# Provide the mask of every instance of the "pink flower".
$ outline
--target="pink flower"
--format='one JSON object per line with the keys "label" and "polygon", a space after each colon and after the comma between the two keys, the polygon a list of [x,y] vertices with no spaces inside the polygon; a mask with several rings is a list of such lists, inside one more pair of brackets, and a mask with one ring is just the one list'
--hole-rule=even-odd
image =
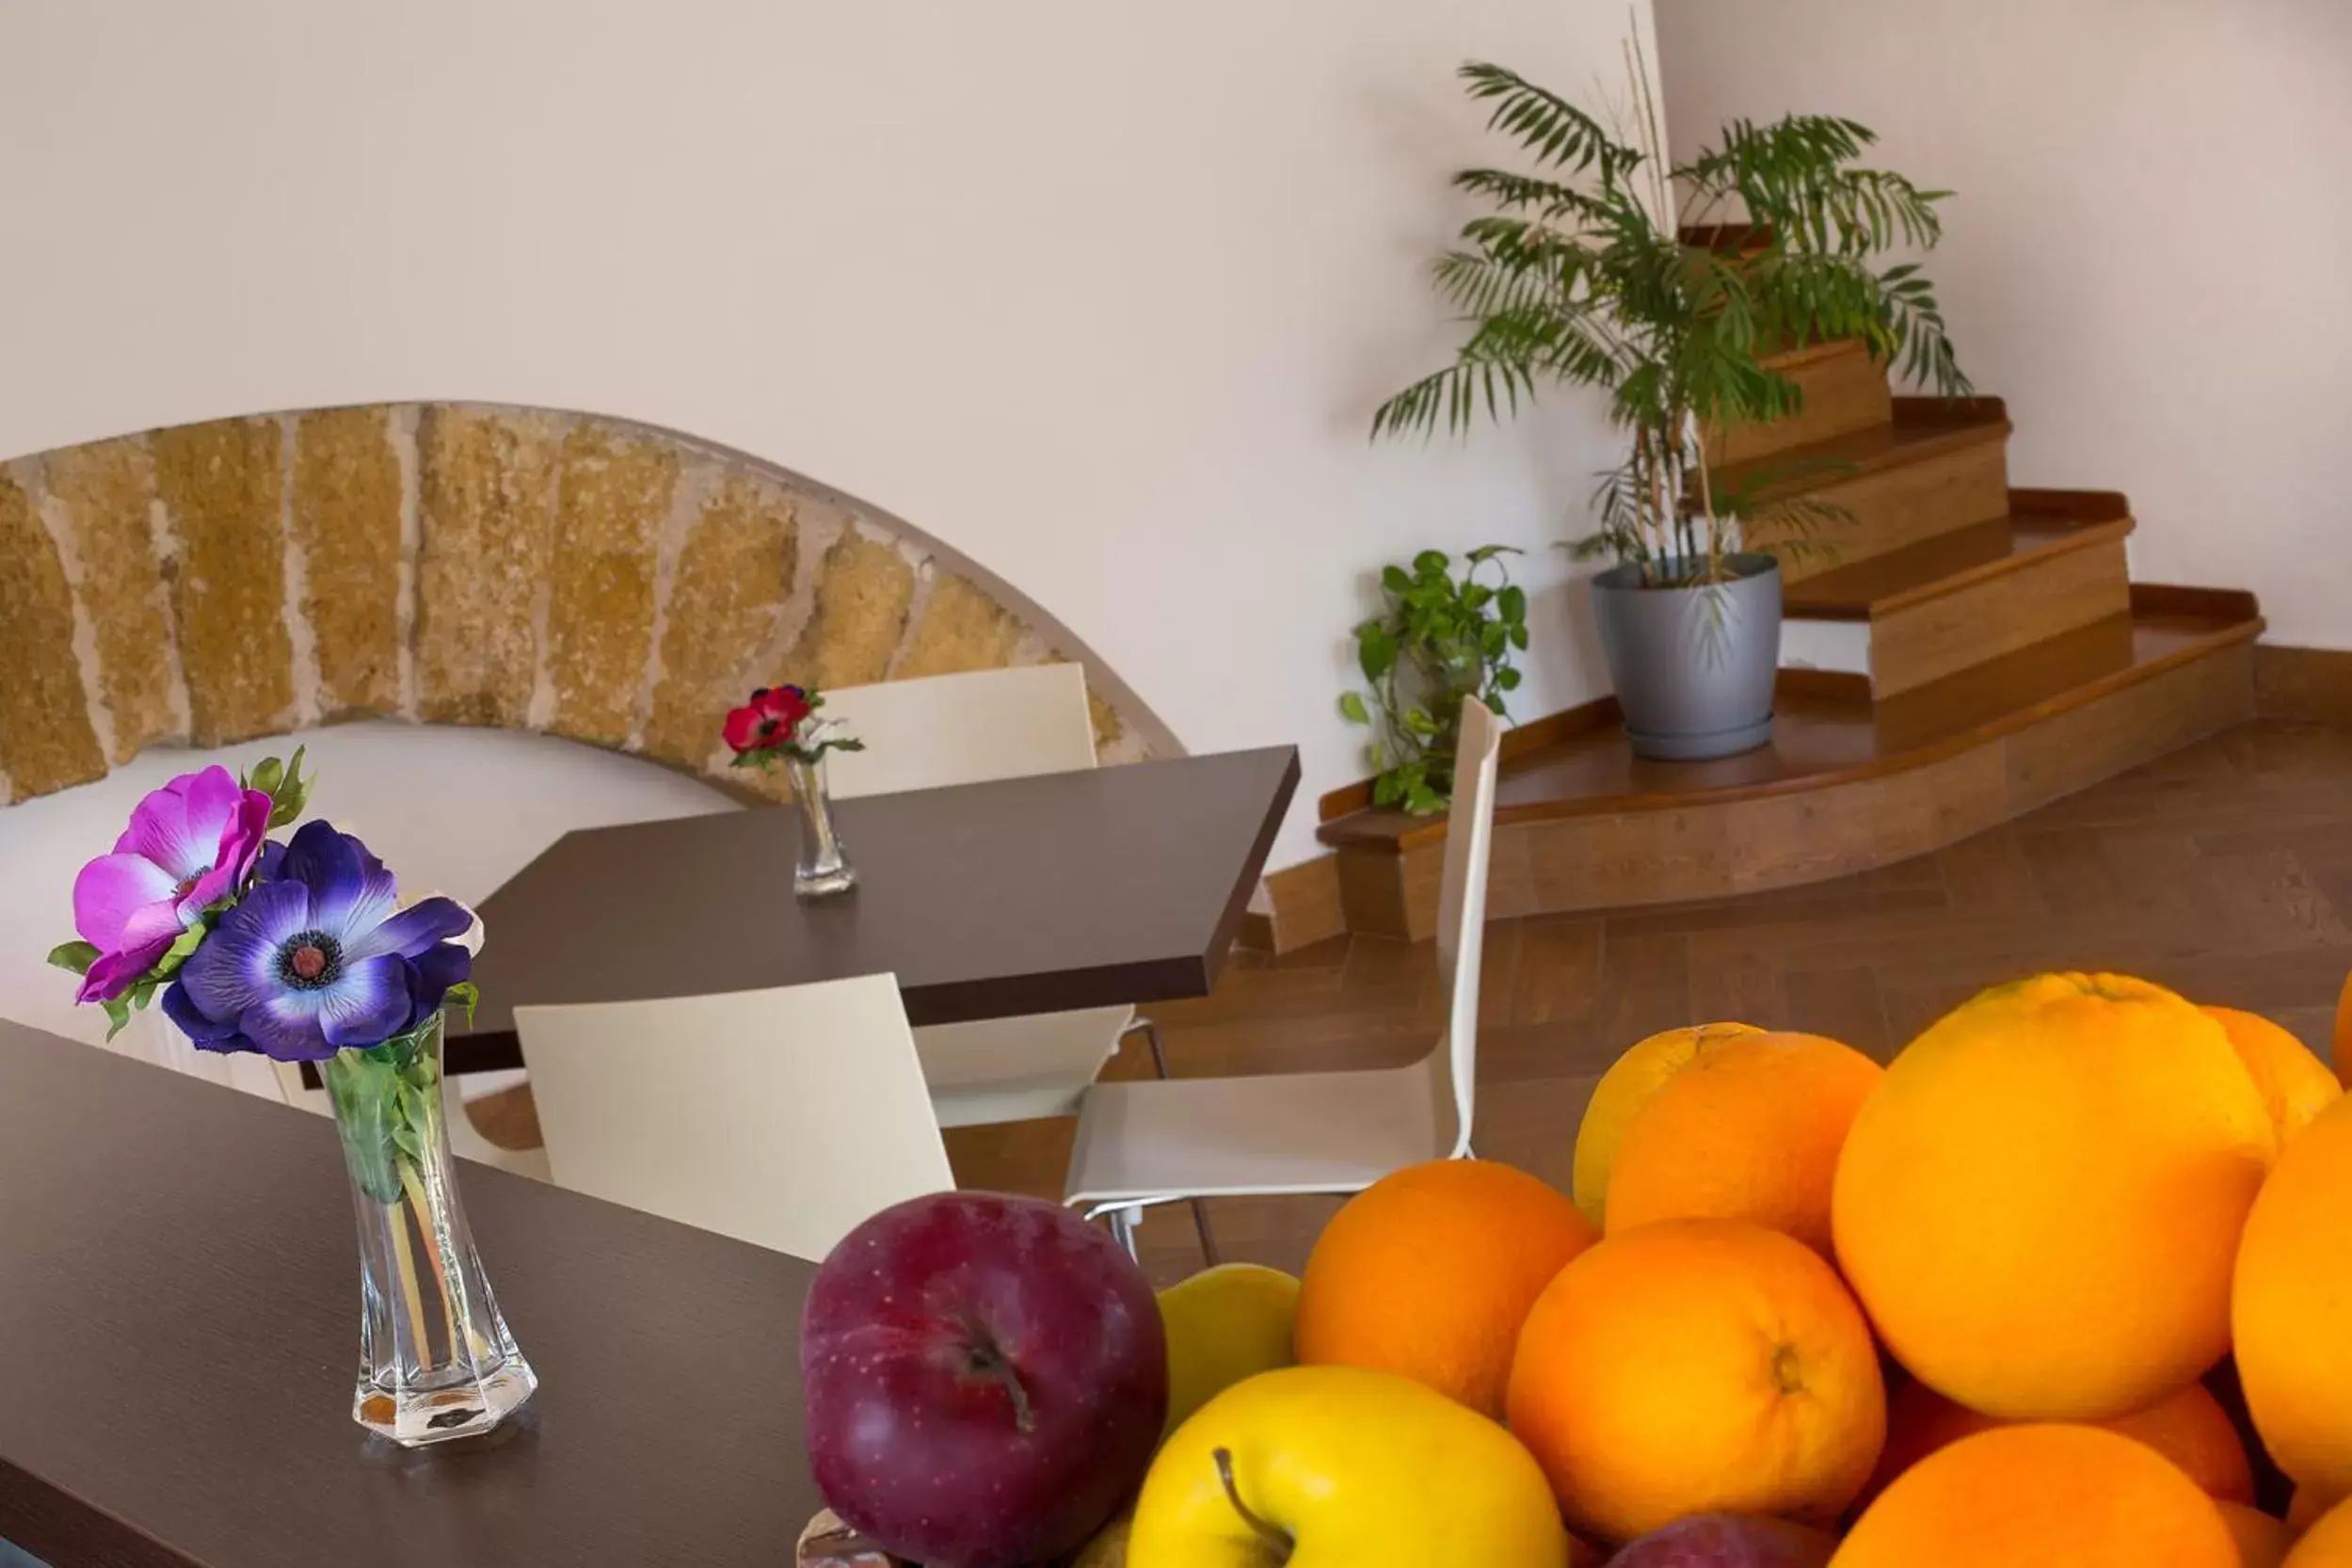
{"label": "pink flower", "polygon": [[174,779],[141,801],[112,853],[88,862],[78,874],[72,893],[76,932],[101,952],[87,971],[77,1000],[83,1003],[118,998],[150,969],[206,907],[235,893],[244,885],[263,844],[273,805],[267,793],[243,789],[226,769],[217,765]]}

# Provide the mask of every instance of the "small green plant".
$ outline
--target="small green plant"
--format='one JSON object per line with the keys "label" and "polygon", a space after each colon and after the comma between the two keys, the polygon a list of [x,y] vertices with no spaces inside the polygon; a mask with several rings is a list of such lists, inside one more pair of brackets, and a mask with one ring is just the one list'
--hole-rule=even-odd
{"label": "small green plant", "polygon": [[1368,756],[1379,772],[1373,787],[1374,804],[1425,816],[1444,809],[1452,795],[1454,757],[1463,701],[1475,697],[1506,717],[1505,696],[1521,683],[1512,655],[1528,648],[1526,591],[1512,583],[1503,556],[1521,553],[1509,546],[1488,545],[1466,552],[1458,578],[1450,556],[1433,549],[1416,554],[1410,568],[1390,564],[1381,574],[1384,612],[1355,628],[1358,662],[1371,693],[1346,692],[1338,703],[1345,718],[1374,729]]}

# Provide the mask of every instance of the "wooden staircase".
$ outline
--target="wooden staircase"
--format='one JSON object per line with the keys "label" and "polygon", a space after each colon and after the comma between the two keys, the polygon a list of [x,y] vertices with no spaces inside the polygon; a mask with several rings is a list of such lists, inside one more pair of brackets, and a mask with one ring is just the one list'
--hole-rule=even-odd
{"label": "wooden staircase", "polygon": [[[1882,369],[1856,344],[1799,349],[1773,361],[1805,388],[1803,410],[1782,422],[1719,432],[1708,443],[1717,491],[1806,492],[1844,506],[1851,520],[1812,538],[1827,550],[1792,549],[1786,537],[1756,540],[1783,556],[1787,621],[1859,626],[1867,648],[1858,669],[1783,668],[1771,744],[1740,756],[1694,764],[1634,758],[1610,698],[1520,727],[1507,737],[1488,901],[1494,917],[1646,904],[1784,887],[1845,874],[1928,852],[2252,716],[2252,645],[2263,625],[2251,594],[2131,584],[2124,554],[2133,519],[2120,493],[2011,488],[2006,468],[2009,423],[2000,400],[1893,398]],[[1343,929],[1419,939],[1432,930],[1445,822],[1369,809],[1360,787],[1325,796],[1320,839],[1334,850]]]}

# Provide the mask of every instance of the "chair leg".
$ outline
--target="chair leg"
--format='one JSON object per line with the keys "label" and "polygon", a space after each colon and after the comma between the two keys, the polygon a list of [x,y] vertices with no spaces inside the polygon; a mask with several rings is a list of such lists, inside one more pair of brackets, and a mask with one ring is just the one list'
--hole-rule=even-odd
{"label": "chair leg", "polygon": [[1113,1208],[1104,1211],[1103,1217],[1112,1237],[1132,1259],[1137,1257],[1136,1225],[1141,1213],[1141,1206]]}
{"label": "chair leg", "polygon": [[[1138,1016],[1132,1019],[1121,1035],[1141,1032],[1144,1037],[1157,1077],[1164,1082],[1171,1077],[1161,1040],[1154,1021],[1145,1016]],[[1206,1267],[1217,1267],[1221,1259],[1204,1202],[1195,1197],[1190,1201],[1197,1236],[1201,1245]]]}

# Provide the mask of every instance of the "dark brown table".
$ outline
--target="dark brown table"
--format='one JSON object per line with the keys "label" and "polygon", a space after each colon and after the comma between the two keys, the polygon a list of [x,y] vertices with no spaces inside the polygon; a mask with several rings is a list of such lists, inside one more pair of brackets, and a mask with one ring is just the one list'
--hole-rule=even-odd
{"label": "dark brown table", "polygon": [[472,1163],[461,1166],[462,1193],[498,1296],[543,1386],[515,1424],[477,1442],[409,1453],[365,1434],[348,1416],[359,1330],[358,1267],[347,1190],[334,1131],[327,1119],[14,1025],[0,1023],[0,1534],[63,1568],[782,1568],[816,1502],[800,1439],[796,1334],[809,1264]]}
{"label": "dark brown table", "polygon": [[1215,983],[1300,776],[1295,748],[1279,747],[840,801],[836,816],[860,882],[850,895],[800,902],[790,886],[798,840],[797,811],[776,808],[573,832],[559,840],[480,905],[488,939],[474,969],[483,1001],[471,1032],[452,1033],[447,1059],[452,1072],[521,1065],[512,1015],[517,1005],[633,1000],[715,994],[888,972],[896,976],[913,1026],[1205,996]]}

